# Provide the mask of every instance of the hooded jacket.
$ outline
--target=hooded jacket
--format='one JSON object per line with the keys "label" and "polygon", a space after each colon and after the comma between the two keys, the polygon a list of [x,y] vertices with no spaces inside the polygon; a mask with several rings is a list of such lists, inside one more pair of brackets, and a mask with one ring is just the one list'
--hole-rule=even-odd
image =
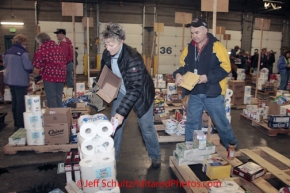
{"label": "hooded jacket", "polygon": [[207,97],[216,97],[219,95],[225,95],[226,91],[226,87],[227,83],[226,78],[231,70],[231,66],[228,54],[226,48],[211,34],[207,33],[208,41],[204,48],[197,58],[198,53],[198,49],[196,47],[196,43],[193,41],[184,49],[180,58],[180,62],[181,66],[173,74],[175,78],[177,73],[179,73],[183,76],[187,71],[194,72],[194,68],[198,70],[198,74],[201,75],[205,74],[209,82],[197,85],[190,91],[183,89],[183,94],[206,94]]}
{"label": "hooded jacket", "polygon": [[277,68],[279,73],[282,74],[286,74],[287,68],[287,60],[285,56],[284,55],[280,55],[280,56],[277,63]]}
{"label": "hooded jacket", "polygon": [[[141,118],[149,109],[153,103],[155,95],[155,90],[153,81],[148,72],[145,66],[142,56],[134,49],[124,43],[123,42],[123,47],[120,53],[119,57],[117,61],[120,72],[126,89],[126,93],[122,101],[115,112],[125,117],[128,115],[132,108],[133,108],[139,118]],[[106,49],[103,53],[101,62],[101,72],[105,65],[111,70],[111,55]],[[99,75],[102,73],[100,72]],[[99,79],[99,77],[96,78]]]}
{"label": "hooded jacket", "polygon": [[59,42],[59,44],[61,47],[66,58],[67,63],[72,61],[73,59],[73,54],[72,43],[70,39],[66,37],[64,39]]}
{"label": "hooded jacket", "polygon": [[3,54],[3,60],[5,69],[6,69],[4,73],[4,83],[7,85],[11,86],[15,86],[28,87],[30,82],[29,75],[33,70],[33,66],[29,56],[29,54],[25,48],[21,45],[19,44],[15,44]]}

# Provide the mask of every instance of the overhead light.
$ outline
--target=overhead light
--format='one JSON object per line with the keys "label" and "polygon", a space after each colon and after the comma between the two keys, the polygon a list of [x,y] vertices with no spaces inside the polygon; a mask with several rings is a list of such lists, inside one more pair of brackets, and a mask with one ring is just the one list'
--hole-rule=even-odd
{"label": "overhead light", "polygon": [[3,25],[24,25],[24,23],[22,22],[0,22],[2,26]]}
{"label": "overhead light", "polygon": [[271,3],[272,7],[274,10],[281,9],[283,7],[279,6],[275,6],[277,5],[275,3]]}

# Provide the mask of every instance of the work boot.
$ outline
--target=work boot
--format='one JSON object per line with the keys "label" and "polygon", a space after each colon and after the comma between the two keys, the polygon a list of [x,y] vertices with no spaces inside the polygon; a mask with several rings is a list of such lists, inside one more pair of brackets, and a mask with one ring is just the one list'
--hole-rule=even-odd
{"label": "work boot", "polygon": [[158,169],[156,168],[160,168],[161,164],[161,159],[159,158],[153,158],[152,161],[152,166],[151,164],[152,167]]}

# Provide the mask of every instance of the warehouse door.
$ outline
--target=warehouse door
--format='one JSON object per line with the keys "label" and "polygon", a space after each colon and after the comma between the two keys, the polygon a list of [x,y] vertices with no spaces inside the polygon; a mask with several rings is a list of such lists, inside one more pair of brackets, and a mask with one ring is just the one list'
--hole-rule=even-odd
{"label": "warehouse door", "polygon": [[[56,34],[52,33],[58,28],[66,29],[66,35],[72,42],[73,40],[73,36],[72,31],[73,25],[72,27],[72,22],[65,22],[45,21],[39,21],[39,24],[41,32],[45,32],[50,35],[51,39],[57,42],[58,42],[57,37],[56,39]],[[78,59],[78,64],[76,67],[76,74],[83,74],[84,70],[83,58],[84,54],[84,33],[83,29],[82,24],[81,22],[76,22],[75,25],[75,31],[76,47],[78,47],[78,51],[77,49],[78,54],[77,61]]]}
{"label": "warehouse door", "polygon": [[[143,52],[142,47],[142,33],[143,29],[141,24],[127,24],[121,23],[119,24],[123,27],[126,34],[126,38],[124,42],[125,43],[133,48],[134,48],[142,55]],[[109,23],[101,23],[99,30],[100,35],[99,33],[100,40],[101,39],[103,30],[105,29],[105,26]],[[104,42],[100,41],[100,46],[99,53],[101,56],[102,58],[102,54],[105,48],[103,43]]]}
{"label": "warehouse door", "polygon": [[[267,48],[268,52],[270,50],[274,50],[272,51],[276,52],[275,57],[275,62],[273,66],[273,73],[277,73],[277,64],[278,58],[280,54],[281,45],[282,37],[282,32],[267,31],[263,31],[263,37],[262,44],[262,48]],[[255,49],[259,49],[260,47],[260,43],[261,31],[259,30],[254,30],[253,34],[252,45],[251,55],[253,55]]]}

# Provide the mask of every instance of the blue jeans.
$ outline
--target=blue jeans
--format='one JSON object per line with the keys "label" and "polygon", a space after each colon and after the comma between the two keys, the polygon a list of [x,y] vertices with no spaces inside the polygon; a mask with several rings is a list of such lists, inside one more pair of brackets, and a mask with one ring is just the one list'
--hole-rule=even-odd
{"label": "blue jeans", "polygon": [[[159,144],[153,120],[153,104],[152,104],[149,110],[140,118],[138,118],[139,125],[141,129],[143,139],[145,143],[146,148],[148,152],[148,155],[151,159],[160,158],[161,156]],[[127,118],[125,118],[121,126],[118,127],[114,135],[114,137],[115,157],[117,162],[119,161],[120,151],[121,151],[122,139],[123,129],[125,124],[127,120]],[[116,113],[116,111],[120,104],[124,96],[120,91],[117,98],[113,102],[113,103],[111,111],[111,117],[113,117]]]}
{"label": "blue jeans", "polygon": [[12,110],[14,122],[14,126],[20,128],[24,128],[24,125],[23,114],[25,111],[25,96],[27,93],[27,87],[10,86],[10,89],[12,101]]}
{"label": "blue jeans", "polygon": [[287,83],[288,85],[290,71],[287,70],[285,74],[280,74],[281,78],[280,83],[279,90],[286,90],[287,88]]}
{"label": "blue jeans", "polygon": [[73,71],[74,73],[73,69],[74,71],[73,66],[73,62],[70,62],[66,64],[66,83],[67,87],[72,88],[74,87],[74,80]]}
{"label": "blue jeans", "polygon": [[47,104],[49,108],[61,108],[62,106],[62,101],[63,91],[64,83],[52,82],[44,81],[43,79],[45,93],[46,93]]}
{"label": "blue jeans", "polygon": [[196,95],[190,95],[188,103],[187,115],[187,119],[185,127],[185,141],[193,141],[193,134],[194,130],[201,130],[201,123],[203,110],[206,109],[206,110],[213,121],[218,132],[222,142],[227,149],[229,142],[234,142],[238,147],[238,142],[234,134],[230,124],[226,116],[224,100],[224,97],[221,95],[217,97],[213,98],[207,98],[205,94],[200,94]]}

